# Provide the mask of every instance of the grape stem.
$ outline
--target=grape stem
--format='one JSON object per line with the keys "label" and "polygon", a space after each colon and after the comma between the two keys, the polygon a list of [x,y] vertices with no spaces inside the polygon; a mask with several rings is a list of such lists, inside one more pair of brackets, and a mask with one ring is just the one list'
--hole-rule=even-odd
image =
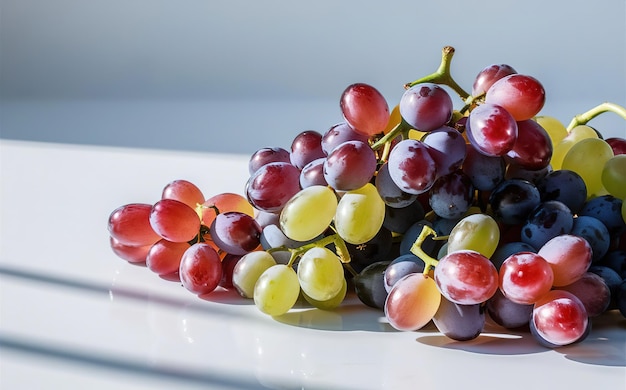
{"label": "grape stem", "polygon": [[450,66],[455,50],[452,46],[445,46],[442,50],[442,57],[441,62],[437,70],[433,73],[409,83],[405,84],[405,88],[409,88],[415,85],[428,82],[445,85],[449,87],[457,93],[464,102],[471,96],[453,79],[451,75]]}
{"label": "grape stem", "polygon": [[574,127],[585,124],[597,116],[605,112],[613,112],[621,117],[626,120],[626,108],[610,102],[606,102],[597,106],[582,114],[576,115],[572,120],[568,126],[567,131],[571,131]]}
{"label": "grape stem", "polygon": [[425,240],[430,236],[437,237],[436,232],[430,226],[424,225],[419,235],[416,240],[411,247],[410,251],[415,255],[421,259],[425,263],[425,267],[423,273],[424,275],[428,275],[428,274],[432,268],[436,267],[439,261],[427,254],[421,247]]}
{"label": "grape stem", "polygon": [[325,247],[331,244],[335,245],[336,253],[342,263],[345,264],[349,263],[351,259],[350,255],[344,240],[337,234],[333,234],[322,238],[314,242],[295,248],[289,248],[282,246],[268,249],[267,252],[270,253],[277,251],[290,251],[290,257],[287,266],[292,267],[298,258],[310,249],[317,247]]}

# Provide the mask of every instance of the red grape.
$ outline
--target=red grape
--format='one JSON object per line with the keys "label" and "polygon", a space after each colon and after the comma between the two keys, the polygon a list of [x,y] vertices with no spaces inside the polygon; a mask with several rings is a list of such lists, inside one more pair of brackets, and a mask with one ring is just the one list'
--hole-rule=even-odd
{"label": "red grape", "polygon": [[162,199],[173,199],[184,203],[195,210],[198,205],[202,205],[205,200],[204,196],[200,189],[194,184],[186,180],[174,180],[165,186],[162,192]]}
{"label": "red grape", "polygon": [[201,222],[199,217],[195,210],[184,203],[171,199],[162,199],[154,204],[150,213],[150,223],[152,227],[161,237],[173,242],[188,242],[195,238],[199,233]]}
{"label": "red grape", "polygon": [[569,292],[560,290],[552,290],[546,294],[535,303],[532,315],[532,319],[533,325],[540,337],[546,341],[556,346],[563,346],[577,341],[584,335],[587,328],[588,318],[585,308],[581,301],[573,294]]}
{"label": "red grape", "polygon": [[150,221],[150,215],[153,205],[140,203],[131,203],[119,207],[110,214],[108,221],[108,230],[110,234],[116,241],[116,243],[128,246],[140,246],[151,245],[161,238],[152,227]]}
{"label": "red grape", "polygon": [[537,254],[530,252],[519,252],[508,257],[502,264],[499,271],[499,280],[500,288],[505,297],[518,304],[533,304],[551,289],[554,277],[552,269],[547,261]]}
{"label": "red grape", "polygon": [[512,149],[515,144],[518,133],[518,125],[510,113],[503,108],[497,105],[485,103],[477,107],[470,113],[467,125],[467,135],[469,140],[480,152],[489,156],[502,156]]}
{"label": "red grape", "polygon": [[545,102],[545,91],[541,83],[536,79],[528,75],[516,74],[511,74],[498,80],[487,90],[485,102],[501,106],[509,112],[517,122],[531,119],[542,109]]}
{"label": "red grape", "polygon": [[222,267],[221,260],[217,253],[212,247],[205,243],[196,243],[187,249],[183,255],[180,263],[179,274],[182,285],[189,291],[198,295],[206,294],[212,292],[219,284],[222,278]]}
{"label": "red grape", "polygon": [[472,95],[477,96],[481,94],[486,92],[496,81],[508,75],[517,73],[515,69],[510,66],[506,64],[493,64],[480,71],[476,77],[472,87]]}
{"label": "red grape", "polygon": [[485,256],[475,251],[469,250],[458,250],[447,254],[441,259],[435,268],[434,277],[438,287],[444,297],[455,303],[469,305],[485,302],[494,295],[498,288],[498,273],[492,262]]}
{"label": "red grape", "polygon": [[382,132],[386,127],[389,120],[389,110],[388,105],[383,95],[375,87],[362,83],[356,83],[347,87],[342,94],[340,101],[340,108],[347,123],[357,132],[369,136]]}

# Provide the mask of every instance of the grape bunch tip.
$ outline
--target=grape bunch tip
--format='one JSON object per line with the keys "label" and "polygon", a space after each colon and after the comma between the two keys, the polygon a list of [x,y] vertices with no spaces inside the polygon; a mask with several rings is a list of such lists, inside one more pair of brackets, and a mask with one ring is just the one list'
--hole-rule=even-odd
{"label": "grape bunch tip", "polygon": [[416,331],[431,323],[444,335],[459,342],[480,337],[488,320],[505,330],[525,328],[543,346],[554,348],[585,341],[594,319],[614,310],[626,318],[626,138],[603,138],[600,131],[587,124],[597,116],[610,111],[626,119],[626,109],[608,101],[574,117],[567,127],[554,117],[542,113],[547,93],[539,80],[506,64],[492,64],[479,71],[468,93],[453,79],[449,68],[455,49],[446,45],[437,71],[401,86],[397,104],[391,107],[376,88],[363,82],[349,85],[338,98],[343,121],[329,126],[325,132],[302,131],[293,138],[289,147],[271,146],[260,148],[249,157],[249,176],[242,193],[217,193],[207,198],[198,185],[179,178],[168,183],[155,203],[127,203],[112,211],[108,220],[109,241],[114,254],[128,262],[142,264],[165,279],[179,281],[191,294],[204,295],[219,289],[235,289],[242,299],[251,299],[261,312],[276,317],[293,310],[298,301],[321,310],[338,310],[348,294],[355,294],[364,305],[382,311],[391,328],[401,331]]}

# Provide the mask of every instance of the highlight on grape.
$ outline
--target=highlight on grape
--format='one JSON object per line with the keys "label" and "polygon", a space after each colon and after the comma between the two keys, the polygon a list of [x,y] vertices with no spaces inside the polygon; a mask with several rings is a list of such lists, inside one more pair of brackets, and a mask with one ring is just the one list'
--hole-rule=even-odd
{"label": "highlight on grape", "polygon": [[442,334],[458,342],[479,337],[488,319],[504,329],[526,328],[541,345],[553,348],[584,341],[595,318],[613,310],[626,317],[626,138],[603,138],[601,130],[587,125],[594,117],[609,111],[626,119],[626,108],[607,102],[574,117],[567,126],[552,116],[540,115],[547,94],[540,81],[505,64],[491,64],[478,72],[469,93],[455,82],[449,70],[454,48],[446,46],[438,70],[405,85],[393,107],[375,87],[361,82],[347,87],[338,100],[344,120],[321,132],[306,130],[294,136],[288,149],[272,145],[260,148],[249,158],[249,175],[242,192],[204,195],[197,185],[181,178],[166,184],[157,203],[128,203],[111,212],[108,222],[111,249],[121,259],[142,265],[167,280],[178,280],[191,294],[204,295],[218,289],[233,289],[267,315],[279,316],[291,311],[299,300],[322,311],[339,308],[347,294],[354,293],[364,305],[382,311],[390,326],[400,331],[416,331],[432,322]]}

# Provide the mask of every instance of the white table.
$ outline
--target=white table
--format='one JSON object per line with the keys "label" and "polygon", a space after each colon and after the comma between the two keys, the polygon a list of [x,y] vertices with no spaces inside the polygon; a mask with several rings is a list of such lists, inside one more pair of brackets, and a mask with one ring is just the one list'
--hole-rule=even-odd
{"label": "white table", "polygon": [[225,191],[243,193],[247,172],[247,156],[158,151],[0,140],[1,209],[0,223],[0,389],[167,389],[210,388],[454,389],[459,388],[554,389],[575,388],[583,383],[599,389],[626,389],[626,321],[616,312],[596,322],[593,332],[584,343],[553,350],[542,348],[527,334],[506,335],[496,327],[471,342],[460,343],[449,340],[430,327],[418,332],[397,332],[384,323],[382,313],[365,307],[353,295],[336,313],[299,308],[278,319],[269,318],[231,291],[216,291],[206,301],[191,295],[177,283],[161,279],[144,267],[132,265],[116,257],[109,247],[106,221],[112,209],[129,202],[155,202],[167,181],[182,178],[195,182],[208,196]]}

